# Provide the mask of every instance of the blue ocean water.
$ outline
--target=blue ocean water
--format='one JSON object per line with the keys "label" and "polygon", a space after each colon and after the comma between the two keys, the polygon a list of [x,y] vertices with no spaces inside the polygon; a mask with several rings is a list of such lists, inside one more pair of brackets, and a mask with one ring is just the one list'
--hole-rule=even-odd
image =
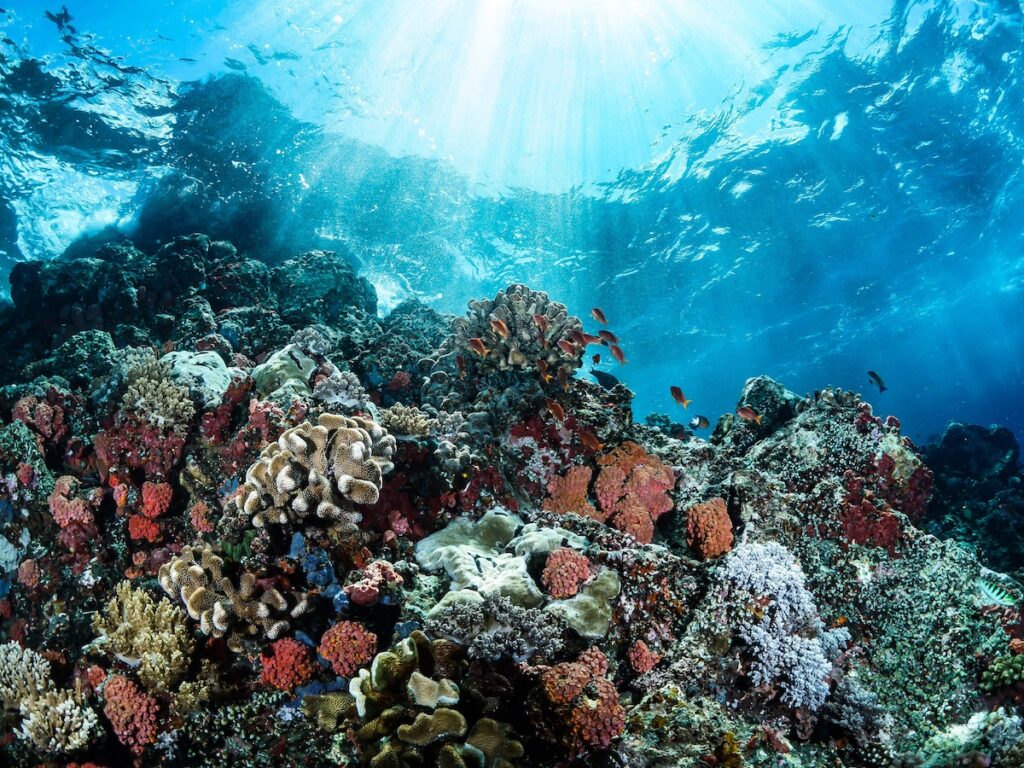
{"label": "blue ocean water", "polygon": [[600,363],[636,391],[635,411],[679,414],[668,388],[678,384],[694,402],[686,416],[728,412],[746,377],[765,372],[800,393],[832,384],[868,393],[867,369],[880,372],[889,390],[868,396],[880,413],[898,414],[908,433],[924,441],[951,420],[1006,424],[1024,437],[1024,337],[1022,11],[1014,2],[810,2],[552,0],[317,2],[85,1],[67,5],[19,1],[0,12],[0,256],[4,273],[19,259],[47,259],[124,231],[143,244],[202,230],[275,262],[314,246],[347,250],[375,285],[384,311],[411,295],[451,313],[515,280],[547,291],[582,316],[600,306],[623,343],[628,364]]}

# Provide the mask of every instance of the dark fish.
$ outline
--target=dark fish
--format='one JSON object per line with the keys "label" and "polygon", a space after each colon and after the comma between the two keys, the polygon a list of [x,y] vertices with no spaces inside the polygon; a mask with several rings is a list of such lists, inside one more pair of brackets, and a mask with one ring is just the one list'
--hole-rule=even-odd
{"label": "dark fish", "polygon": [[671,386],[670,391],[674,401],[685,409],[691,404],[692,400],[685,399],[685,396],[680,387],[676,386]]}
{"label": "dark fish", "polygon": [[561,404],[556,401],[551,399],[547,399],[546,403],[548,410],[554,418],[560,422],[565,421],[565,412]]}
{"label": "dark fish", "polygon": [[568,373],[564,367],[560,367],[557,374],[557,379],[559,384],[564,391],[569,391],[569,384]]}
{"label": "dark fish", "polygon": [[739,417],[745,421],[752,421],[759,425],[762,423],[762,415],[757,413],[750,406],[743,406],[738,408],[736,412]]}
{"label": "dark fish", "polygon": [[604,446],[597,438],[594,434],[586,431],[581,431],[579,434],[580,441],[588,448],[596,452],[602,450]]}
{"label": "dark fish", "polygon": [[626,364],[625,356],[623,350],[617,345],[612,344],[610,348],[611,353],[614,358],[621,364]]}
{"label": "dark fish", "polygon": [[465,358],[461,355],[457,355],[455,359],[459,373],[460,379],[464,379],[466,375],[465,362]]}
{"label": "dark fish", "polygon": [[619,379],[613,375],[599,370],[591,370],[590,372],[600,386],[606,389],[611,389],[620,384]]}
{"label": "dark fish", "polygon": [[539,358],[536,363],[541,378],[544,383],[550,383],[553,379],[549,372],[549,367],[547,361]]}
{"label": "dark fish", "polygon": [[878,373],[870,369],[867,373],[868,377],[873,384],[878,387],[880,393],[886,391],[887,388],[884,382]]}
{"label": "dark fish", "polygon": [[247,66],[245,63],[233,58],[227,57],[229,58],[225,58],[224,63],[228,68],[238,71],[243,71],[247,70]]}
{"label": "dark fish", "polygon": [[709,427],[709,420],[705,416],[699,415],[692,419],[689,423],[690,429],[705,429]]}
{"label": "dark fish", "polygon": [[618,340],[616,336],[611,331],[605,330],[599,330],[598,335],[601,339],[610,344],[618,344]]}
{"label": "dark fish", "polygon": [[595,307],[590,311],[595,320],[602,324],[607,324],[607,319],[603,312],[600,308]]}
{"label": "dark fish", "polygon": [[571,342],[563,339],[558,341],[558,347],[566,354],[574,358],[577,354],[577,347]]}
{"label": "dark fish", "polygon": [[601,356],[598,352],[592,356],[592,360],[594,364],[595,365],[599,365],[601,361]]}
{"label": "dark fish", "polygon": [[602,338],[598,335],[594,335],[583,332],[581,336],[583,342],[583,346],[594,344],[602,342]]}
{"label": "dark fish", "polygon": [[486,357],[490,350],[485,345],[482,339],[478,337],[468,339],[468,343],[471,349],[481,357]]}

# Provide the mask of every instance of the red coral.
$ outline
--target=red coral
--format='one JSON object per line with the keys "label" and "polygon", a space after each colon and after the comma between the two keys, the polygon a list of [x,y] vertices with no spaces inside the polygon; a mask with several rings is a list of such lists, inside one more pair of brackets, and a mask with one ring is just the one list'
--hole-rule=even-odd
{"label": "red coral", "polygon": [[633,670],[639,674],[644,674],[652,670],[661,660],[661,655],[652,651],[643,640],[638,640],[630,646],[627,652],[627,657]]}
{"label": "red coral", "polygon": [[74,524],[85,526],[91,526],[94,521],[92,509],[97,503],[97,497],[93,494],[87,499],[76,496],[81,484],[77,479],[71,476],[61,476],[55,482],[53,490],[48,498],[49,508],[55,522],[62,529]]}
{"label": "red coral", "polygon": [[310,681],[315,671],[308,647],[301,642],[288,638],[276,640],[262,656],[261,682],[287,692],[291,692]]}
{"label": "red coral", "polygon": [[205,501],[199,500],[192,505],[190,512],[190,518],[194,529],[200,533],[208,533],[214,531],[214,525],[210,518],[211,511],[209,506]]}
{"label": "red coral", "polygon": [[409,373],[401,369],[394,374],[388,385],[388,390],[391,392],[398,392],[407,389],[411,383],[411,377]]}
{"label": "red coral", "polygon": [[596,679],[585,691],[580,702],[572,709],[570,717],[570,726],[579,746],[585,748],[605,749],[609,747],[613,739],[620,735],[625,727],[625,710],[619,702],[617,692],[614,685],[606,679]]}
{"label": "red coral", "polygon": [[132,514],[128,521],[128,525],[129,537],[133,540],[144,540],[150,543],[157,541],[160,536],[160,527],[157,522],[141,514]]}
{"label": "red coral", "polygon": [[54,446],[59,444],[67,438],[70,431],[66,416],[66,409],[70,402],[70,396],[63,394],[54,387],[50,387],[44,401],[34,396],[26,396],[16,402],[12,410],[12,418],[22,422],[38,435],[40,447],[44,445]]}
{"label": "red coral", "polygon": [[847,484],[848,494],[844,500],[840,518],[844,537],[851,543],[886,548],[892,556],[897,556],[896,547],[902,535],[902,528],[899,520],[884,501],[875,498],[871,491],[864,489],[864,480],[848,469],[844,474]]}
{"label": "red coral", "polygon": [[734,539],[732,525],[725,502],[722,498],[716,497],[706,502],[696,504],[689,509],[687,521],[687,544],[697,552],[701,559],[717,558],[731,550]]}
{"label": "red coral", "polygon": [[562,547],[552,551],[549,555],[542,574],[542,582],[551,596],[557,599],[564,599],[576,595],[580,586],[590,577],[590,561],[586,556],[570,548]]}
{"label": "red coral", "polygon": [[158,481],[166,480],[174,471],[183,457],[185,442],[184,436],[173,428],[161,428],[153,425],[136,415],[120,413],[111,426],[98,434],[94,442],[101,478],[111,486],[118,484],[120,477],[129,475],[133,470],[141,470],[146,478]]}
{"label": "red coral", "polygon": [[[602,509],[611,519],[613,525],[631,534],[642,543],[649,543],[653,536],[653,525],[662,514],[672,509],[673,503],[667,492],[675,486],[675,476],[672,468],[634,442],[627,441],[597,459],[602,469],[595,483],[595,494]],[[646,513],[650,524],[643,520],[640,510]]]}
{"label": "red coral", "polygon": [[565,662],[549,667],[540,668],[540,689],[548,705],[540,714],[549,720],[545,725],[558,724],[565,732],[566,744],[572,754],[577,755],[594,748],[606,749],[612,740],[623,732],[625,725],[625,711],[619,702],[615,685],[604,677],[607,670],[607,658],[596,648],[582,654],[577,662]]}
{"label": "red coral", "polygon": [[344,677],[352,677],[359,669],[373,660],[377,646],[377,635],[368,631],[360,623],[349,621],[341,621],[330,628],[323,634],[318,651],[320,655],[329,663],[337,675]]}
{"label": "red coral", "polygon": [[147,745],[155,742],[158,734],[158,719],[159,707],[156,699],[144,692],[131,679],[118,675],[108,678],[103,688],[103,695],[105,699],[104,713],[110,721],[114,731],[120,741],[137,756],[141,755]]}
{"label": "red coral", "polygon": [[142,514],[151,519],[159,518],[169,509],[173,494],[173,487],[167,483],[156,483],[145,481],[142,487]]}
{"label": "red coral", "polygon": [[588,500],[588,489],[593,473],[589,467],[580,465],[571,468],[562,476],[553,476],[548,483],[548,496],[543,503],[543,509],[559,514],[576,513],[603,522],[608,516],[599,512]]}
{"label": "red coral", "polygon": [[374,604],[379,600],[382,589],[401,585],[404,580],[391,563],[384,560],[377,560],[368,564],[363,570],[362,577],[359,581],[345,586],[344,591],[353,603],[360,606],[369,606]]}

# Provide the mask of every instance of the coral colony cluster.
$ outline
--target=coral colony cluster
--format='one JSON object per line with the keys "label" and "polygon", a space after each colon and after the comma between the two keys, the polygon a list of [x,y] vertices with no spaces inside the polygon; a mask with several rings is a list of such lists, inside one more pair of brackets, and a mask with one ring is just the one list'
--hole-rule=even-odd
{"label": "coral colony cluster", "polygon": [[13,305],[1,318],[0,425],[0,763],[15,766],[335,766],[485,768],[520,766],[990,766],[1024,766],[1024,620],[1020,614],[1024,506],[1015,441],[1009,432],[957,425],[922,458],[893,417],[882,419],[856,394],[829,388],[801,398],[765,377],[749,379],[736,406],[704,440],[660,415],[634,422],[626,387],[592,384],[578,369],[596,348],[625,360],[617,339],[543,293],[515,284],[453,320],[411,300],[380,320],[373,287],[336,253],[311,251],[271,267],[197,234],[145,255],[128,243],[108,244],[93,254],[17,265],[10,276]]}

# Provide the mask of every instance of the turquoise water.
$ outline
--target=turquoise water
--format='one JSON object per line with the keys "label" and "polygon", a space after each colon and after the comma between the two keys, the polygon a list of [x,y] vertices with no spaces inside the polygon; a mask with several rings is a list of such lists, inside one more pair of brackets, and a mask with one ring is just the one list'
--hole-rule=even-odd
{"label": "turquoise water", "polygon": [[0,13],[0,254],[5,272],[16,260],[52,258],[121,231],[150,244],[182,232],[209,231],[273,262],[314,246],[349,251],[378,290],[383,312],[410,295],[451,313],[515,280],[546,291],[581,315],[601,306],[621,340],[629,362],[600,364],[636,390],[635,411],[675,412],[668,387],[678,384],[710,420],[729,410],[746,377],[765,372],[800,393],[832,384],[868,393],[867,369],[879,371],[889,390],[869,396],[879,412],[899,415],[908,433],[925,440],[951,420],[1005,424],[1024,435],[1024,383],[1022,167],[1022,9],[1011,2],[540,2],[156,2],[137,2],[15,3]]}

